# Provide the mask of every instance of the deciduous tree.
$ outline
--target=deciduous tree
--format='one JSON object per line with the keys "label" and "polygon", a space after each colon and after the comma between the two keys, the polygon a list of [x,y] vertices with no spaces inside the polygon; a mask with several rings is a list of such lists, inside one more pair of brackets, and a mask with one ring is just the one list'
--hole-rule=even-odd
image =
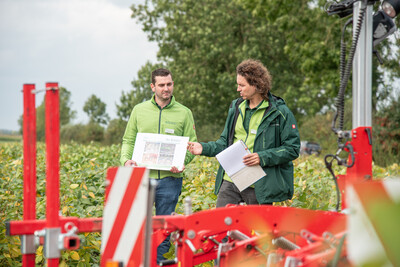
{"label": "deciduous tree", "polygon": [[106,105],[105,103],[101,101],[101,99],[94,95],[91,95],[87,101],[85,103],[83,108],[84,112],[86,112],[89,117],[91,123],[103,124],[103,125],[107,124],[110,118],[106,111]]}
{"label": "deciduous tree", "polygon": [[[300,123],[307,117],[328,108],[332,108],[340,83],[340,72],[339,68],[341,28],[347,19],[340,19],[336,16],[329,16],[323,8],[327,1],[305,0],[291,1],[257,0],[205,0],[201,1],[191,0],[170,1],[160,0],[149,0],[141,5],[132,5],[133,17],[142,25],[150,40],[159,43],[158,59],[167,64],[174,74],[175,94],[180,101],[192,109],[201,140],[207,134],[219,135],[225,120],[227,108],[233,98],[237,98],[235,68],[239,62],[247,58],[259,59],[267,66],[273,77],[272,93],[284,98]],[[373,89],[377,92],[378,84],[382,82],[383,72],[389,72],[395,68],[389,64],[385,70],[375,64],[373,74]],[[350,47],[351,26],[347,33],[347,41]],[[347,99],[351,94],[351,88],[346,93]],[[381,47],[388,47],[388,43],[383,42]],[[384,48],[382,54],[388,54]]]}

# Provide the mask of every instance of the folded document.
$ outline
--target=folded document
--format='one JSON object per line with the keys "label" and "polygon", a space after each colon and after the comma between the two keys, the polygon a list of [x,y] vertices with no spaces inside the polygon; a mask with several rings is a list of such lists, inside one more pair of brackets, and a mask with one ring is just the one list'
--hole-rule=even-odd
{"label": "folded document", "polygon": [[243,162],[243,157],[246,155],[251,153],[247,148],[246,144],[241,140],[233,144],[215,156],[227,174],[232,180],[241,192],[242,191],[253,184],[258,180],[266,175],[266,174],[260,165],[252,166],[246,166]]}

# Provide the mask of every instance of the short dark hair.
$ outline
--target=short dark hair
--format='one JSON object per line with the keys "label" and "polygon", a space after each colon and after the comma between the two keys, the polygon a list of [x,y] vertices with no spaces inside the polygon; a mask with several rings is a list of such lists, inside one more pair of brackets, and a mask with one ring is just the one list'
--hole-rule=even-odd
{"label": "short dark hair", "polygon": [[256,92],[260,93],[265,100],[268,100],[268,92],[270,91],[272,83],[272,78],[268,70],[260,61],[252,59],[248,59],[243,61],[237,66],[236,71],[237,74],[244,77],[249,84],[256,87]]}
{"label": "short dark hair", "polygon": [[171,79],[172,78],[172,74],[168,69],[160,68],[158,69],[157,69],[153,71],[152,70],[151,76],[151,80],[152,84],[156,85],[155,84],[156,82],[155,78],[158,76],[165,77],[169,75],[171,75]]}

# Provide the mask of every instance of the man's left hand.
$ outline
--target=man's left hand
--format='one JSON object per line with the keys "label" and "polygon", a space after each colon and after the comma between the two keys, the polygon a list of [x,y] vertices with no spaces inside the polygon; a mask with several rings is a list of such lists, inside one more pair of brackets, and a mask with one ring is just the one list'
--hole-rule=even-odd
{"label": "man's left hand", "polygon": [[177,167],[173,166],[170,170],[170,172],[175,173],[180,173],[184,171],[185,170],[185,166],[183,166],[182,170],[179,170]]}
{"label": "man's left hand", "polygon": [[260,163],[260,159],[258,153],[252,153],[243,157],[243,163],[247,166],[252,166],[259,165]]}

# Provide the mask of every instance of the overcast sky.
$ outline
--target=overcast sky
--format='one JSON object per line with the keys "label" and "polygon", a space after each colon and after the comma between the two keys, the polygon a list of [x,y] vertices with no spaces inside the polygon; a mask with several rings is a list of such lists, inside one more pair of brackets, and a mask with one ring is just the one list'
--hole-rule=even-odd
{"label": "overcast sky", "polygon": [[[57,82],[71,92],[72,109],[77,111],[77,117],[73,123],[85,123],[89,120],[83,110],[83,105],[90,95],[94,94],[107,104],[107,111],[111,118],[116,118],[116,112],[115,103],[118,103],[122,92],[132,90],[131,82],[136,76],[138,71],[147,61],[156,62],[157,45],[148,41],[140,26],[131,17],[130,5],[144,0],[0,0],[0,129],[19,130],[17,121],[23,110],[23,96],[21,91],[24,83],[34,83],[37,89],[43,89],[46,82]],[[37,107],[42,101],[44,92],[36,96]]]}

